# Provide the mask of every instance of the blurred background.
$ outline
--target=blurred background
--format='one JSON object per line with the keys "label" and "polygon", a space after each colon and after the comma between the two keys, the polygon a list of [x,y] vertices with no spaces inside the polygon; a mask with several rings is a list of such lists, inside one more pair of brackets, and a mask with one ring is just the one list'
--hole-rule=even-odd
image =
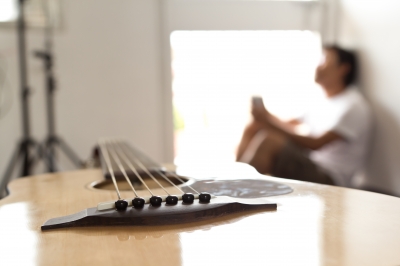
{"label": "blurred background", "polygon": [[[374,111],[375,123],[374,137],[366,169],[356,177],[354,186],[400,196],[400,106],[397,102],[400,97],[400,78],[398,71],[400,64],[400,1],[380,0],[251,1],[247,0],[84,0],[26,0],[28,81],[31,91],[30,103],[31,135],[38,142],[44,141],[47,133],[46,102],[46,82],[42,61],[34,56],[34,52],[45,48],[46,27],[50,26],[56,83],[55,104],[56,132],[66,141],[82,160],[89,158],[97,139],[106,136],[123,136],[158,161],[179,164],[199,164],[234,161],[234,153],[243,129],[249,118],[250,96],[261,95],[270,111],[283,118],[298,117],[320,92],[313,82],[314,71],[321,58],[321,45],[334,43],[356,51],[360,62],[360,89],[370,102]],[[16,20],[18,12],[16,0],[0,0],[0,174],[2,175],[22,134]],[[77,169],[62,153],[58,153],[60,171]],[[42,163],[35,168],[35,173],[46,172]]]}

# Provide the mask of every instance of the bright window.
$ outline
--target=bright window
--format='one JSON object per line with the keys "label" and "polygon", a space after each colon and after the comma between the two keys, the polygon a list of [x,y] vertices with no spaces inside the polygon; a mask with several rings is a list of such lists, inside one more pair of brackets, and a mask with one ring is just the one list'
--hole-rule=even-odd
{"label": "bright window", "polygon": [[[25,15],[28,26],[41,27],[45,27],[49,25],[53,26],[59,26],[61,20],[60,15],[61,15],[60,8],[60,0],[25,0],[24,3]],[[13,23],[16,21],[18,13],[18,0],[0,0],[0,24],[8,24]]]}
{"label": "bright window", "polygon": [[17,16],[17,9],[15,1],[11,0],[0,0],[0,22],[6,22],[15,20]]}
{"label": "bright window", "polygon": [[262,95],[267,108],[273,113],[282,118],[290,118],[299,116],[304,112],[307,102],[320,93],[314,82],[314,71],[321,58],[321,41],[318,34],[308,31],[176,31],[171,34],[173,85],[173,96],[175,131],[175,163],[177,164],[208,160],[217,161],[233,161],[236,148],[241,136],[244,127],[250,118],[249,108],[251,96],[256,95]]}

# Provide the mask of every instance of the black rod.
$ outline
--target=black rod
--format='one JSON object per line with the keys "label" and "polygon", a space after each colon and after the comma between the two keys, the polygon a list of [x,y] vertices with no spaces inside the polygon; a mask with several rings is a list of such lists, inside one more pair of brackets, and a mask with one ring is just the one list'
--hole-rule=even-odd
{"label": "black rod", "polygon": [[30,131],[29,108],[29,104],[28,100],[30,91],[27,82],[27,76],[28,76],[26,60],[26,47],[25,32],[26,24],[25,26],[24,4],[24,0],[18,0],[18,7],[19,13],[17,26],[18,28],[18,36],[19,58],[20,80],[20,86],[22,101],[22,113],[23,119],[22,123],[23,131],[23,135],[24,139],[30,139]]}
{"label": "black rod", "polygon": [[23,133],[22,148],[23,158],[21,176],[27,176],[31,174],[31,166],[30,149],[31,143],[29,111],[29,100],[30,90],[28,84],[28,73],[26,59],[26,38],[25,40],[26,28],[24,6],[25,0],[18,0],[18,12],[19,12],[17,24],[19,56],[20,82],[22,116],[22,125]]}

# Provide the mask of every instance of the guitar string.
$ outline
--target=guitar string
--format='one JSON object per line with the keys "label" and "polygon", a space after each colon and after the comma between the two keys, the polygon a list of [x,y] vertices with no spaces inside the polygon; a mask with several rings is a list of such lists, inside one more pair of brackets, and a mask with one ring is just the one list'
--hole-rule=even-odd
{"label": "guitar string", "polygon": [[135,167],[132,165],[127,156],[125,152],[124,152],[116,141],[114,141],[117,147],[117,152],[125,163],[135,175],[145,187],[153,197],[154,195],[151,190],[147,185],[145,181],[142,178]]}
{"label": "guitar string", "polygon": [[157,174],[160,175],[162,177],[173,186],[184,194],[185,192],[174,184],[167,176],[160,171],[159,170],[155,172],[159,173]]}
{"label": "guitar string", "polygon": [[[184,194],[185,193],[182,189],[178,187],[165,175],[160,171],[157,171],[157,173],[161,176],[168,182],[173,185],[173,186]],[[169,175],[170,174],[179,181],[183,184],[187,183],[186,182],[180,178],[179,179],[178,175],[171,171],[168,171]],[[197,194],[201,194],[199,192],[189,185],[185,185]],[[126,147],[130,152],[133,155],[130,148],[125,144]],[[124,142],[123,140],[119,140],[119,142]],[[135,159],[138,160],[140,159]]]}
{"label": "guitar string", "polygon": [[[128,183],[134,193],[136,197],[139,197],[130,180],[125,170],[125,169],[122,164],[114,148],[111,143],[109,151],[112,158],[114,158],[114,160],[116,163],[118,167]],[[107,147],[107,142],[106,145]]]}
{"label": "guitar string", "polygon": [[[186,182],[180,178],[177,174],[172,171],[168,171],[168,173],[172,175],[172,176],[183,184],[187,183]],[[194,191],[195,193],[200,194],[200,193],[191,186],[189,185],[184,185]]]}
{"label": "guitar string", "polygon": [[[130,149],[125,149],[125,154],[127,150],[132,155],[130,156],[134,161],[147,175],[151,177],[153,181],[155,181],[170,197],[171,195],[159,182],[151,173],[142,163],[142,162],[137,159],[135,155],[134,155]],[[119,142],[116,142],[118,146],[119,144],[120,146]],[[123,149],[122,145],[121,148]],[[126,145],[127,144],[123,145],[126,146]]]}
{"label": "guitar string", "polygon": [[99,142],[99,146],[105,162],[111,177],[113,183],[118,196],[118,199],[121,200],[121,198],[117,183],[115,178],[113,169],[111,163],[111,162],[107,149],[105,149],[104,144],[104,140],[100,140]]}

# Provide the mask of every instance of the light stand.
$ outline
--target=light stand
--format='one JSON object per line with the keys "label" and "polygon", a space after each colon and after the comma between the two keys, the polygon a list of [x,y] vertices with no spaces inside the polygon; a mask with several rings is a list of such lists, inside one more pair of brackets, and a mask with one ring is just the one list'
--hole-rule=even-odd
{"label": "light stand", "polygon": [[28,73],[27,74],[26,55],[25,28],[26,26],[24,14],[24,0],[18,0],[18,8],[19,14],[17,23],[18,43],[19,59],[20,81],[21,103],[22,111],[21,109],[23,136],[16,148],[10,160],[0,184],[0,198],[12,176],[13,172],[20,160],[21,162],[21,176],[27,176],[31,175],[33,166],[38,159],[32,153],[33,149],[37,148],[37,144],[31,137],[30,133],[29,102],[30,90],[27,83]]}
{"label": "light stand", "polygon": [[53,74],[52,67],[53,57],[50,51],[37,51],[34,55],[44,61],[44,66],[46,82],[46,101],[47,111],[48,133],[46,138],[41,145],[41,150],[42,156],[46,163],[49,172],[53,172],[57,171],[56,162],[56,148],[59,147],[71,161],[73,163],[78,167],[82,167],[83,163],[80,159],[76,154],[65,141],[56,134],[55,125],[55,119],[54,112],[55,114],[54,101],[54,93],[56,89],[56,83]]}
{"label": "light stand", "polygon": [[59,147],[76,167],[82,167],[83,163],[76,154],[65,141],[56,134],[55,123],[54,93],[56,89],[56,82],[53,73],[53,61],[54,57],[52,53],[51,44],[51,25],[49,18],[45,36],[45,51],[36,51],[35,56],[43,60],[46,86],[46,98],[48,130],[46,139],[44,141],[41,145],[41,154],[47,166],[48,172],[53,172],[57,171],[56,160],[56,148]]}

